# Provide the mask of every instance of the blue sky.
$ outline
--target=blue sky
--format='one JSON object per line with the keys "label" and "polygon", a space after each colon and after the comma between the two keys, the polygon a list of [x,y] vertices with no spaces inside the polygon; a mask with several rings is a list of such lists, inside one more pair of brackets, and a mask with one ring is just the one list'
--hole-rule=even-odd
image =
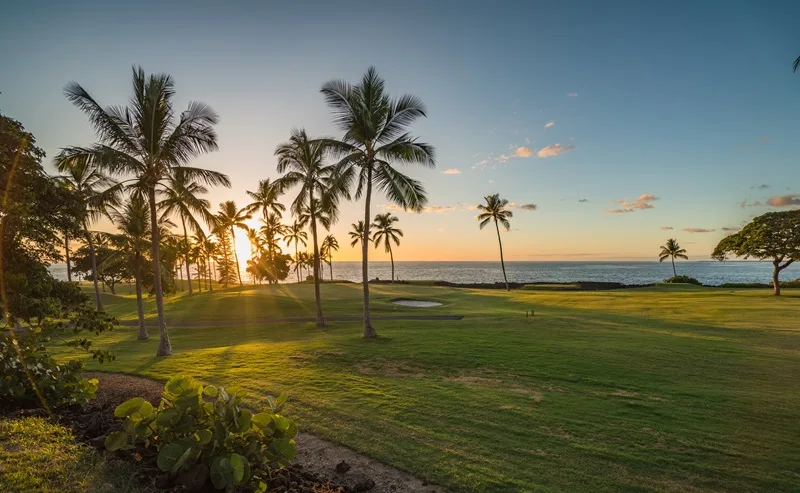
{"label": "blue sky", "polygon": [[[220,151],[197,159],[196,164],[229,173],[234,187],[211,191],[212,204],[231,198],[244,205],[245,191],[263,177],[278,177],[272,152],[293,127],[304,127],[313,135],[336,134],[318,88],[328,79],[357,80],[370,64],[376,66],[393,94],[412,92],[426,101],[429,117],[412,127],[413,134],[437,147],[437,170],[408,169],[429,191],[431,209],[421,214],[397,212],[406,235],[396,260],[483,260],[497,257],[495,233],[479,230],[471,208],[488,194],[497,192],[515,204],[513,230],[503,235],[507,258],[520,260],[652,259],[666,238],[675,236],[695,260],[705,260],[719,239],[755,215],[777,208],[766,205],[741,207],[741,203],[791,203],[800,178],[798,136],[800,107],[800,74],[792,74],[791,63],[800,53],[800,3],[794,2],[511,2],[319,2],[131,2],[118,7],[109,2],[31,2],[6,5],[0,24],[0,111],[21,120],[51,157],[61,146],[92,143],[94,136],[85,117],[62,96],[62,87],[77,80],[104,104],[124,104],[130,95],[130,65],[139,63],[148,72],[168,72],[176,78],[179,107],[194,99],[209,103],[220,115]],[[343,241],[350,224],[363,214],[360,204],[346,204],[333,233]],[[359,253],[342,242],[341,259],[356,259]],[[379,197],[372,209],[382,213],[388,202]],[[521,209],[522,204],[536,204],[536,211]]]}

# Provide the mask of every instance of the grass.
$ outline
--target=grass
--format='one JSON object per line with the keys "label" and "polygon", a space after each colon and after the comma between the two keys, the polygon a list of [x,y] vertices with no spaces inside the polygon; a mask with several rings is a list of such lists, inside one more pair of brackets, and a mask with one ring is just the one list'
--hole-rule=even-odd
{"label": "grass", "polygon": [[[360,339],[360,323],[335,323],[323,330],[308,324],[252,324],[262,317],[313,316],[313,285],[240,288],[169,299],[167,314],[175,355],[155,359],[158,335],[151,328],[151,341],[137,342],[135,327],[121,327],[97,343],[117,351],[117,361],[100,369],[164,378],[184,372],[211,384],[244,386],[256,402],[285,390],[290,394],[289,412],[301,427],[456,491],[495,492],[540,491],[797,491],[800,486],[800,391],[800,328],[800,292],[788,290],[780,298],[755,290],[716,289],[681,285],[593,292],[466,290],[415,285],[373,285],[374,314],[464,314],[462,322],[384,321],[375,324],[382,338],[370,341]],[[360,285],[323,285],[325,314],[351,315],[360,313]],[[106,308],[123,319],[135,319],[134,298],[105,296]],[[389,304],[395,298],[434,299],[444,303],[441,307],[418,309]],[[191,321],[219,320],[220,327],[190,327]],[[147,302],[148,317],[155,313],[152,301]],[[529,309],[535,309],[535,318],[524,317]]]}
{"label": "grass", "polygon": [[0,420],[0,491],[11,493],[66,493],[71,492],[102,493],[145,493],[144,489],[134,486],[131,481],[133,465],[120,461],[108,462],[91,447],[75,443],[69,429],[42,418],[26,417],[26,418]]}

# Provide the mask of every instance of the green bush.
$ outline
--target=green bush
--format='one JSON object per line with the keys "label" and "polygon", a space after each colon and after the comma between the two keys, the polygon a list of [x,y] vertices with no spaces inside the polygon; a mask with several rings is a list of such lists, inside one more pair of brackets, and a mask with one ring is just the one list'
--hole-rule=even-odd
{"label": "green bush", "polygon": [[663,282],[668,283],[680,283],[698,285],[698,286],[703,284],[696,279],[689,276],[683,275],[679,275],[667,279]]}
{"label": "green bush", "polygon": [[296,455],[295,437],[298,431],[294,422],[280,414],[286,400],[285,394],[276,399],[268,397],[270,411],[254,414],[241,406],[245,393],[239,390],[203,386],[187,376],[175,376],[166,383],[160,405],[156,408],[142,398],[134,398],[118,406],[115,411],[115,417],[124,418],[124,430],[109,434],[104,443],[110,451],[131,449],[140,446],[158,450],[157,463],[159,469],[174,477],[185,472],[195,482],[202,484],[210,480],[216,489],[230,489],[240,486],[245,486],[255,491],[266,491],[266,485],[262,478],[268,476],[271,468],[286,466]]}
{"label": "green bush", "polygon": [[47,353],[44,344],[48,339],[38,334],[30,334],[22,338],[0,337],[0,402],[11,407],[35,407],[58,408],[84,404],[94,397],[98,383],[97,379],[86,379],[82,377],[83,360],[74,360],[59,364]]}

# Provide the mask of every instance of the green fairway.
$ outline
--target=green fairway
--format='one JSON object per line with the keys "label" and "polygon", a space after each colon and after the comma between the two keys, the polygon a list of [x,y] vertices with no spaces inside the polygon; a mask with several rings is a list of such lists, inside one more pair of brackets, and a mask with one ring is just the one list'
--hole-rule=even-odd
{"label": "green fairway", "polygon": [[[728,290],[675,285],[611,291],[464,290],[415,285],[373,285],[373,313],[383,315],[465,315],[462,321],[376,321],[379,340],[362,341],[360,322],[335,323],[317,330],[312,323],[254,323],[260,319],[313,315],[313,285],[283,285],[239,288],[172,298],[165,305],[175,355],[156,359],[157,328],[150,328],[151,341],[136,341],[136,327],[121,327],[95,343],[117,352],[118,361],[92,369],[140,374],[160,379],[184,372],[212,384],[246,387],[254,400],[284,391],[290,395],[289,413],[305,429],[456,491],[495,492],[543,491],[797,491],[800,486],[800,291],[788,290],[779,298],[764,290]],[[322,285],[325,315],[360,315],[361,286],[351,284]],[[136,319],[135,299],[127,296],[105,296],[106,309],[123,319]],[[444,304],[433,308],[409,308],[390,304],[396,298],[435,300]],[[194,322],[219,322],[219,326],[190,326]],[[145,306],[149,317],[155,312],[152,300]],[[533,308],[535,318],[524,316]]]}

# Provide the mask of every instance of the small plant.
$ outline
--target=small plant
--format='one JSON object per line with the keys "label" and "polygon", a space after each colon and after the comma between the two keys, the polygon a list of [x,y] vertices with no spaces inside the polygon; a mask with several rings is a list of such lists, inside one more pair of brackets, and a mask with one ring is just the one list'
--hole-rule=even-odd
{"label": "small plant", "polygon": [[266,484],[262,478],[268,476],[272,467],[287,465],[296,455],[295,437],[298,431],[294,422],[280,414],[286,400],[284,393],[276,399],[268,396],[269,412],[254,413],[241,407],[245,392],[241,390],[203,386],[187,376],[175,376],[166,383],[160,405],[156,408],[142,398],[134,398],[123,403],[116,408],[114,416],[125,419],[123,431],[113,432],[105,440],[106,448],[111,451],[132,449],[140,445],[158,450],[157,462],[158,468],[174,477],[187,471],[199,485],[209,481],[219,490],[245,486],[259,492],[266,491]]}
{"label": "small plant", "polygon": [[684,275],[678,275],[673,277],[669,278],[664,281],[666,283],[678,283],[691,284],[700,286],[702,283],[696,279],[692,277]]}

